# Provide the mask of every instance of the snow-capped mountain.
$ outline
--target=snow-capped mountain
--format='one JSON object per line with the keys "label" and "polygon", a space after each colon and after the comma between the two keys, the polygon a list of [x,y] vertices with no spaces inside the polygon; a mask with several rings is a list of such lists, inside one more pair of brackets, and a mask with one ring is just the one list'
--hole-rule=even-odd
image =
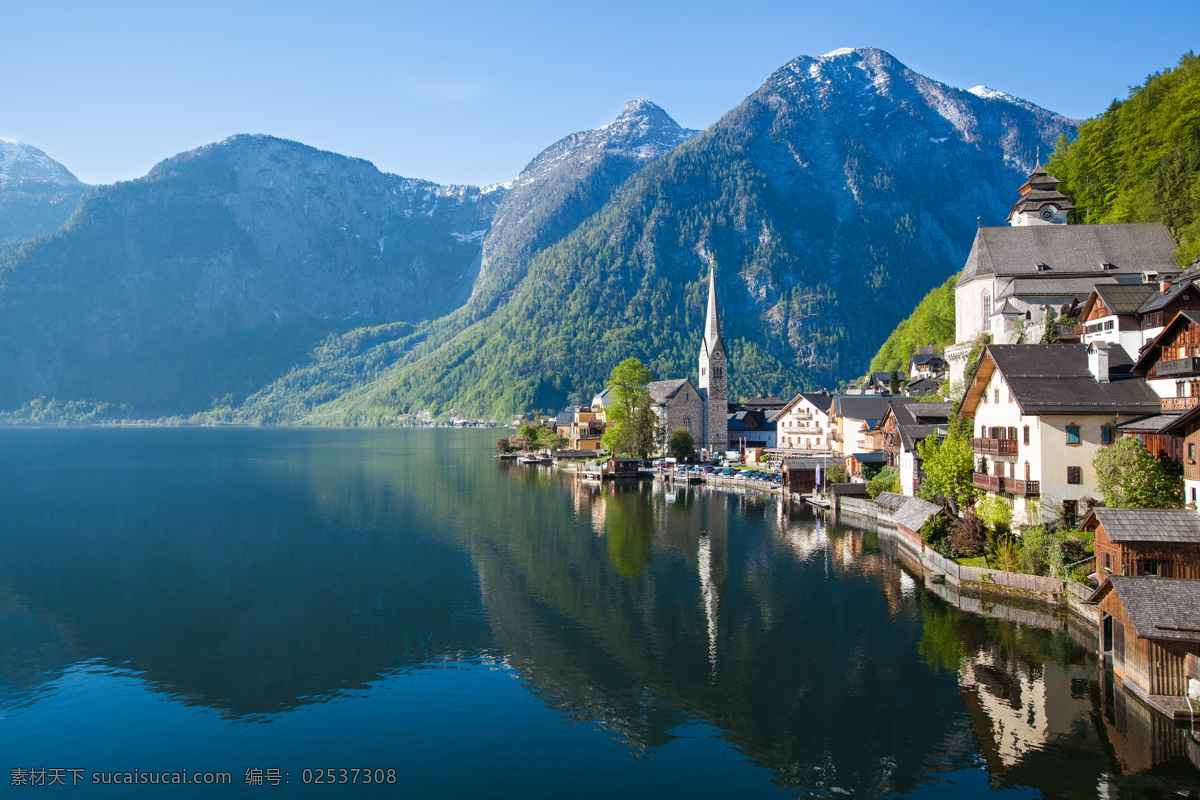
{"label": "snow-capped mountain", "polygon": [[36,147],[11,139],[0,137],[0,243],[24,240],[52,232],[67,220],[80,200],[92,187],[82,183],[64,166]]}
{"label": "snow-capped mountain", "polygon": [[507,187],[507,195],[498,207],[491,231],[484,243],[482,267],[473,295],[477,302],[490,303],[522,277],[531,257],[566,235],[611,198],[613,192],[633,174],[700,132],[680,127],[664,110],[649,100],[639,99],[629,102],[617,118],[604,126],[567,135],[538,154]]}

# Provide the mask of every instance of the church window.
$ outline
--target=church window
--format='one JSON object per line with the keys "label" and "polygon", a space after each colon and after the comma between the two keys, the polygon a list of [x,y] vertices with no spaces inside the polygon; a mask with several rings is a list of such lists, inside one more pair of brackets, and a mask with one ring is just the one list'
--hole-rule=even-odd
{"label": "church window", "polygon": [[981,303],[983,322],[983,330],[987,331],[991,330],[992,303],[990,292],[986,288],[982,293]]}

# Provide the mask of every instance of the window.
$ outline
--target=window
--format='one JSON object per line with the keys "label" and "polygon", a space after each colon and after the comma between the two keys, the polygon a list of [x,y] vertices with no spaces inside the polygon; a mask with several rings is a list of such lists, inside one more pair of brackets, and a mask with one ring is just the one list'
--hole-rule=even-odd
{"label": "window", "polygon": [[1143,567],[1142,574],[1146,576],[1160,576],[1160,571],[1159,562],[1156,560],[1145,560],[1143,563]]}
{"label": "window", "polygon": [[1000,391],[997,387],[994,391],[994,402],[999,405],[1000,399]]}
{"label": "window", "polygon": [[1078,445],[1081,443],[1080,438],[1080,428],[1076,425],[1068,425],[1066,428],[1066,445]]}
{"label": "window", "polygon": [[1104,552],[1104,568],[1109,571],[1111,571],[1112,565],[1112,555],[1108,552]]}
{"label": "window", "polygon": [[1027,446],[1030,445],[1031,440],[1030,435],[1030,429],[1028,425],[1023,427],[1023,444]]}
{"label": "window", "polygon": [[[1194,442],[1188,442],[1187,445],[1187,458],[1191,459],[1195,459],[1196,455],[1196,446]],[[1193,494],[1195,493],[1195,489],[1193,487]]]}
{"label": "window", "polygon": [[1109,426],[1101,427],[1101,445],[1110,445],[1113,443],[1115,436],[1115,429]]}
{"label": "window", "polygon": [[1076,500],[1064,500],[1062,503],[1062,514],[1064,523],[1068,527],[1074,527],[1076,521],[1078,504]]}
{"label": "window", "polygon": [[981,306],[983,321],[983,331],[991,331],[991,325],[992,305],[990,293],[986,288],[982,293],[981,300]]}
{"label": "window", "polygon": [[1067,466],[1067,484],[1082,484],[1082,471],[1080,466]]}

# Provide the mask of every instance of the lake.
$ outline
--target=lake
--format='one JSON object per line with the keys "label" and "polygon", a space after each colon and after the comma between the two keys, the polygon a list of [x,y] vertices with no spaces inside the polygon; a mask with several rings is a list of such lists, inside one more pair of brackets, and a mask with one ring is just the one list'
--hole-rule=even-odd
{"label": "lake", "polygon": [[[886,537],[747,490],[685,489],[673,493],[650,481],[598,489],[551,469],[500,462],[491,457],[498,431],[288,429],[0,430],[0,758],[4,789],[81,797],[173,797],[211,794],[510,798],[622,797],[1200,797],[1200,745],[1124,696],[1096,661],[1087,627],[1035,608],[1019,624],[1012,609],[985,603],[968,612],[907,570]],[[161,786],[187,778],[230,785]]]}

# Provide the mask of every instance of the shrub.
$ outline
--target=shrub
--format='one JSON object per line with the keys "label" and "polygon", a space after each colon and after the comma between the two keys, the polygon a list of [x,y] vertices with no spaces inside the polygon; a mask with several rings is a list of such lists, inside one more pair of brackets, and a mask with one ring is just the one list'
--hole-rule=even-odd
{"label": "shrub", "polygon": [[894,467],[885,466],[866,484],[868,495],[873,499],[885,492],[901,493],[901,489],[899,472]]}
{"label": "shrub", "polygon": [[983,554],[987,547],[987,526],[974,510],[968,510],[955,526],[951,537],[950,552],[952,557],[973,557]]}

